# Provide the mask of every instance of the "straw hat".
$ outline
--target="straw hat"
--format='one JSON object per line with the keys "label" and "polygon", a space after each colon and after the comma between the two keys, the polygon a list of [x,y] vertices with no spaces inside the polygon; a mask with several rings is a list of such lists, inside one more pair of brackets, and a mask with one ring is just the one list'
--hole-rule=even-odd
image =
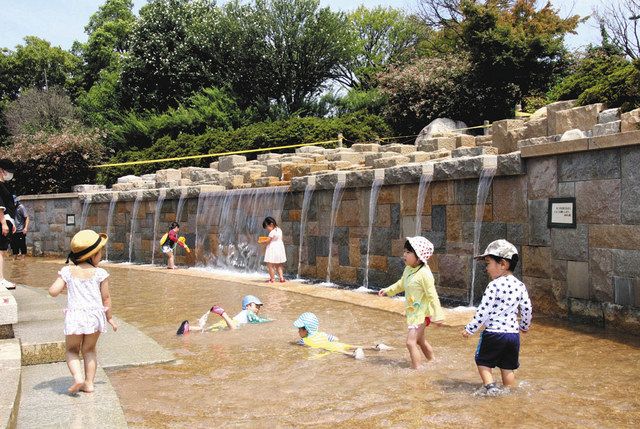
{"label": "straw hat", "polygon": [[82,230],[75,234],[71,241],[70,245],[71,251],[68,256],[67,261],[71,260],[77,263],[88,259],[99,251],[107,242],[108,238],[106,234],[102,233],[99,234],[92,230]]}

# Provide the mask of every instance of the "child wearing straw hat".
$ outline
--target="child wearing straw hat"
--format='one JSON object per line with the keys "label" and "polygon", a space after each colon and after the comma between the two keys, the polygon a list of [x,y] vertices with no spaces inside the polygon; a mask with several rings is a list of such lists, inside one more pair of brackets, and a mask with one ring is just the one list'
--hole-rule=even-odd
{"label": "child wearing straw hat", "polygon": [[[117,327],[112,314],[107,272],[98,266],[102,256],[102,249],[108,241],[107,234],[99,234],[91,230],[82,230],[74,235],[71,241],[67,263],[71,260],[75,266],[64,266],[58,273],[58,277],[49,288],[49,294],[53,297],[58,296],[66,286],[68,292],[64,326],[66,349],[66,361],[74,381],[68,389],[69,393],[75,394],[79,391],[90,393],[94,391],[94,381],[97,365],[96,345],[100,334],[106,332],[107,322],[116,331]],[[81,350],[84,361],[84,376],[83,378],[79,355]]]}
{"label": "child wearing straw hat", "polygon": [[413,369],[418,369],[420,364],[420,350],[430,362],[434,358],[433,348],[427,341],[425,335],[425,329],[432,322],[439,326],[444,320],[444,316],[436,289],[433,275],[427,263],[434,250],[433,244],[426,237],[416,236],[407,238],[404,247],[403,260],[406,265],[401,279],[392,285],[379,291],[379,296],[393,296],[404,291],[406,299],[405,310],[408,328],[407,345],[411,359],[411,365]]}

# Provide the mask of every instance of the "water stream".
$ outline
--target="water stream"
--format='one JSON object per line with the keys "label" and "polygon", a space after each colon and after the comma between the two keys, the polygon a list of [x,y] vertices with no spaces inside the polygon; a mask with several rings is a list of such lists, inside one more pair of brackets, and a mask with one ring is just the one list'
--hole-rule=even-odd
{"label": "water stream", "polygon": [[[112,197],[110,202],[109,207],[107,218],[107,222],[106,231],[107,236],[110,237],[112,227],[113,223],[113,219],[118,198],[118,192],[113,192],[111,196]],[[109,249],[111,245],[112,240],[109,240],[105,247],[105,259],[109,261]]]}
{"label": "water stream", "polygon": [[430,183],[432,182],[433,176],[432,174],[422,174],[420,178],[416,210],[416,230],[415,235],[417,236],[421,235],[422,231],[421,232],[422,214],[425,200]]}
{"label": "water stream", "polygon": [[369,273],[370,246],[373,223],[374,223],[376,212],[377,202],[380,188],[384,180],[382,179],[375,179],[372,184],[370,196],[369,207],[368,220],[367,243],[365,274],[363,286],[367,289],[369,285],[369,281],[368,277]]}
{"label": "water stream", "polygon": [[152,242],[151,245],[152,249],[151,264],[153,265],[155,261],[155,254],[156,248],[160,246],[157,244],[159,239],[157,230],[161,213],[162,208],[166,195],[166,189],[162,187],[159,191],[158,199],[156,203],[154,218]]}
{"label": "water stream", "polygon": [[311,201],[312,196],[315,189],[315,184],[308,183],[305,188],[305,193],[304,193],[301,216],[300,224],[299,241],[298,264],[297,274],[297,278],[300,279],[301,275],[302,252],[303,246],[303,241],[306,227],[308,212]]}
{"label": "water stream", "polygon": [[329,283],[331,282],[332,259],[333,239],[336,221],[340,203],[344,188],[344,182],[339,180],[336,183],[332,199],[331,218],[328,249],[328,258],[327,269],[326,282]]}
{"label": "water stream", "polygon": [[142,199],[142,192],[138,192],[136,196],[133,206],[131,216],[130,234],[129,241],[129,246],[128,253],[129,259],[127,260],[131,263],[132,262],[134,235],[135,237],[135,231],[137,223],[137,216],[139,209],[140,203]]}
{"label": "water stream", "polygon": [[186,189],[182,189],[180,195],[177,206],[176,212],[175,221],[179,223],[181,222],[181,217],[186,199],[187,194]]}
{"label": "water stream", "polygon": [[[473,256],[478,255],[479,253],[479,245],[481,233],[485,202],[491,187],[491,183],[496,171],[496,167],[491,167],[489,168],[483,168],[478,185],[475,212],[474,231]],[[472,275],[469,300],[469,305],[473,307],[474,299],[475,275],[478,262],[472,259]]]}
{"label": "water stream", "polygon": [[92,199],[92,195],[90,194],[86,194],[85,199],[83,203],[83,206],[79,225],[81,230],[85,229],[89,211]]}

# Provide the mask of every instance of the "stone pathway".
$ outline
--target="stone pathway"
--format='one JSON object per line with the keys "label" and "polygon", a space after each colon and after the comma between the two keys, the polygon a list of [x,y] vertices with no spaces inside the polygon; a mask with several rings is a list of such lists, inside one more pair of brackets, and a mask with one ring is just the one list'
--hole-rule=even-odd
{"label": "stone pathway", "polygon": [[66,391],[72,380],[64,360],[63,307],[66,297],[51,298],[42,290],[25,286],[18,286],[14,293],[18,306],[18,322],[14,327],[15,336],[22,341],[22,384],[18,417],[18,428],[118,428],[127,427],[125,418],[115,391],[103,369],[171,362],[175,357],[133,326],[116,318],[119,328],[117,332],[110,331],[102,335],[99,342],[99,366],[96,378],[96,391],[92,394],[68,395]]}

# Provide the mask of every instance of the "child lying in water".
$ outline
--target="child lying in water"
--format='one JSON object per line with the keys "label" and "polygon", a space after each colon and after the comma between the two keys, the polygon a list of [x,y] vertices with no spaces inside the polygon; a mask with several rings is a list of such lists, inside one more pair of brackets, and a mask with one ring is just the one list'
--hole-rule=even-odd
{"label": "child lying in water", "polygon": [[[176,334],[181,335],[193,331],[200,331],[209,330],[214,331],[223,329],[227,327],[231,329],[236,329],[245,324],[252,324],[270,322],[270,319],[262,318],[258,316],[263,305],[259,298],[252,295],[246,295],[242,301],[242,311],[231,318],[222,307],[215,305],[199,319],[198,326],[190,326],[187,319],[182,322]],[[215,313],[222,317],[223,321],[218,322],[207,328],[206,323],[210,313]]]}
{"label": "child lying in water", "polygon": [[365,358],[364,349],[380,351],[387,350],[392,350],[393,348],[381,343],[368,347],[347,344],[340,342],[338,338],[331,334],[318,331],[319,325],[319,321],[316,315],[310,312],[305,312],[299,316],[293,324],[298,330],[300,340],[296,341],[296,344],[324,350],[332,352],[336,352],[351,356],[359,360]]}

